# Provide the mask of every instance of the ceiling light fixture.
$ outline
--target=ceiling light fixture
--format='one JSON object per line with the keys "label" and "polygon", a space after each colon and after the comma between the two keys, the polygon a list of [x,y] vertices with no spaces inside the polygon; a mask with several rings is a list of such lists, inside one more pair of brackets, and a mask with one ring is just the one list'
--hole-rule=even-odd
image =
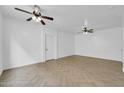
{"label": "ceiling light fixture", "polygon": [[89,29],[88,26],[88,22],[85,18],[83,29],[82,27],[82,31],[84,34],[93,33],[93,29]]}
{"label": "ceiling light fixture", "polygon": [[32,19],[37,22],[40,22],[41,20],[41,18],[39,17],[33,16]]}
{"label": "ceiling light fixture", "polygon": [[39,17],[38,18],[37,17],[35,21],[37,22],[40,22],[41,20],[41,18]]}
{"label": "ceiling light fixture", "polygon": [[35,21],[36,20],[36,16],[34,16],[31,18]]}

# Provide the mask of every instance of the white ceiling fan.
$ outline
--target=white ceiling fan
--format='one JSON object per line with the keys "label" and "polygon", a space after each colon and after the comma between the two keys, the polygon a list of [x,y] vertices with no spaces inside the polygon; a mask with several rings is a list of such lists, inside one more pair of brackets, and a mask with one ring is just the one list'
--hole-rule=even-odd
{"label": "white ceiling fan", "polygon": [[88,34],[89,33],[93,33],[93,30],[95,29],[89,29],[88,24],[88,23],[87,19],[85,19],[83,27],[80,33],[79,31],[78,33]]}

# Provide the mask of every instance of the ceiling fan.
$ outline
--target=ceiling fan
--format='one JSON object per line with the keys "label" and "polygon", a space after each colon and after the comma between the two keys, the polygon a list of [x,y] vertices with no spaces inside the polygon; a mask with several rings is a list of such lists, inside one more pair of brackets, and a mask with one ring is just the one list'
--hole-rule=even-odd
{"label": "ceiling fan", "polygon": [[88,27],[84,27],[82,30],[82,32],[87,34],[88,33],[93,33],[93,29],[88,29]]}
{"label": "ceiling fan", "polygon": [[89,29],[88,27],[88,23],[86,19],[84,22],[84,25],[81,32],[78,33],[83,33],[88,34],[89,33],[93,33],[94,29]]}
{"label": "ceiling fan", "polygon": [[53,21],[53,17],[50,17],[42,15],[40,7],[38,5],[34,5],[34,9],[33,12],[31,12],[18,8],[13,8],[16,10],[27,13],[33,15],[33,16],[25,20],[28,21],[29,21],[33,20],[37,22],[41,22],[44,26],[45,24],[46,23],[42,20],[45,19]]}

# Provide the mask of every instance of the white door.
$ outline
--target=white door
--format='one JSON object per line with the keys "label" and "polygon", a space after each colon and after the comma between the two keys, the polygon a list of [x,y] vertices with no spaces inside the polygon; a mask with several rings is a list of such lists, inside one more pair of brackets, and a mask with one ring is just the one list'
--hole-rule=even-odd
{"label": "white door", "polygon": [[54,36],[50,35],[46,35],[46,50],[45,48],[46,52],[46,60],[49,60],[54,59],[55,49],[55,47]]}

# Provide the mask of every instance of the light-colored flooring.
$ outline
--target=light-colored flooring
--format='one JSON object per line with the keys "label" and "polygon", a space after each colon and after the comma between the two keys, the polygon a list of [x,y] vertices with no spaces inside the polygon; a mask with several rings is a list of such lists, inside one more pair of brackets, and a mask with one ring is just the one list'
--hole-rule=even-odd
{"label": "light-colored flooring", "polygon": [[123,87],[124,85],[124,74],[121,69],[122,69],[122,63],[120,62],[115,61],[107,60],[100,59],[87,57],[77,56],[69,56],[71,57],[67,57],[55,60],[49,61],[44,63],[40,63],[32,65],[22,67],[4,71],[4,72],[0,79],[0,86],[18,86],[25,87],[25,86],[29,87],[33,87],[37,86],[37,87],[41,86],[50,87],[93,87],[99,86],[97,87],[111,87],[118,86]]}

